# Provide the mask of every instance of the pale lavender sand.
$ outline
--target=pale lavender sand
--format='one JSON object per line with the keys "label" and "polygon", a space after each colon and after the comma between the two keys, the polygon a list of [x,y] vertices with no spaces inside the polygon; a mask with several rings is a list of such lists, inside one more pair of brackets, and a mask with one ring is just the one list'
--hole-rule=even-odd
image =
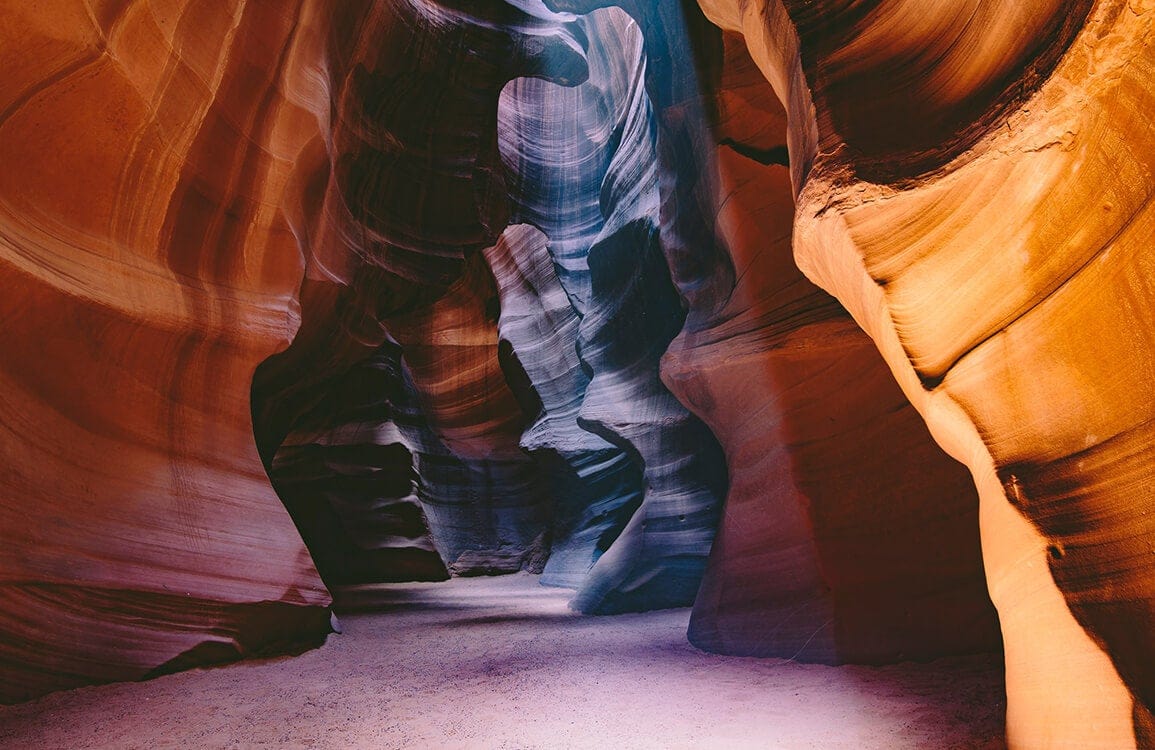
{"label": "pale lavender sand", "polygon": [[191,671],[140,683],[116,684],[53,694],[33,703],[0,708],[0,746],[15,748],[239,748],[258,747],[369,748],[685,748],[947,750],[954,748],[1003,748],[1005,700],[1000,657],[970,657],[884,667],[831,667],[704,654],[686,643],[687,609],[610,617],[576,616],[566,608],[568,591],[538,587],[535,576],[519,576],[357,589],[345,597],[352,606],[377,610],[342,615],[343,634],[330,636],[325,646],[302,655]]}

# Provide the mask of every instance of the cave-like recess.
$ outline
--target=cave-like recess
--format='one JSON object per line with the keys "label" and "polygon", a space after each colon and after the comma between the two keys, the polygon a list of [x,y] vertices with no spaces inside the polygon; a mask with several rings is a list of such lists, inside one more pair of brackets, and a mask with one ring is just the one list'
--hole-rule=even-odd
{"label": "cave-like recess", "polygon": [[1155,743],[1153,492],[1155,309],[1150,256],[1155,188],[1155,47],[1149,43],[1155,10],[1147,0],[983,0],[927,4],[912,0],[351,0],[131,0],[117,3],[61,2],[0,10],[0,696],[15,704],[50,692],[319,646],[339,626],[332,610],[389,584],[530,573],[590,617],[691,607],[686,638],[704,652],[833,665],[879,665],[1005,651],[1010,741],[1018,747]]}

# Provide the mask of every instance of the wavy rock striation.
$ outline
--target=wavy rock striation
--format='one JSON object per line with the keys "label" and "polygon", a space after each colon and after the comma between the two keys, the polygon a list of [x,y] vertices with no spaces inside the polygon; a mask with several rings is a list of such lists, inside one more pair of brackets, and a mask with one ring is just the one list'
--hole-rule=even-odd
{"label": "wavy rock striation", "polygon": [[[919,3],[914,0],[700,0],[707,17],[745,38],[750,60],[689,2],[623,2],[624,12],[581,0],[340,0],[78,3],[8,9],[0,34],[0,608],[0,701],[316,643],[330,630],[328,583],[545,569],[547,582],[574,587],[577,610],[604,613],[696,603],[691,638],[707,648],[836,662],[921,658],[994,646],[995,630],[981,574],[998,609],[1006,651],[1012,746],[1155,747],[1151,519],[1155,318],[1151,255],[1154,142],[1152,0]],[[979,504],[963,473],[932,446],[927,433],[972,472]]]}
{"label": "wavy rock striation", "polygon": [[[599,205],[601,216],[590,212],[559,234],[571,236],[553,253],[560,276],[582,317],[577,340],[581,361],[591,374],[578,422],[630,454],[642,469],[646,488],[643,502],[613,546],[599,558],[572,605],[583,612],[608,612],[691,603],[696,591],[715,530],[725,483],[724,463],[716,441],[702,422],[685,409],[659,380],[659,360],[682,325],[684,314],[681,280],[671,277],[664,248],[677,246],[681,222],[668,221],[664,213],[681,190],[671,171],[661,168],[663,114],[672,98],[667,47],[651,47],[644,20],[634,23],[618,11],[587,15],[590,60],[600,77],[591,76],[587,97],[602,96],[615,119],[610,120],[607,145],[575,154],[597,168],[580,184],[556,183],[575,192],[575,207]],[[565,214],[549,216],[549,202],[530,204],[526,218],[558,226]],[[548,166],[549,160],[531,157],[541,151],[529,133],[530,175],[536,162]],[[588,271],[588,299],[581,259],[584,244]],[[578,113],[592,104],[578,99]],[[596,118],[596,110],[578,117]]]}
{"label": "wavy rock striation", "polygon": [[486,254],[501,290],[502,310],[499,324],[503,341],[510,347],[510,359],[522,364],[528,381],[526,391],[540,403],[539,415],[523,434],[520,445],[533,456],[543,476],[553,505],[550,555],[541,579],[542,584],[579,588],[597,559],[610,547],[642,500],[641,474],[631,456],[600,437],[579,427],[577,417],[589,381],[577,356],[578,317],[553,269],[545,235],[529,225],[511,226]]}
{"label": "wavy rock striation", "polygon": [[345,373],[389,340],[400,344],[404,370],[421,416],[402,430],[419,474],[418,492],[438,550],[453,573],[489,573],[539,567],[548,551],[549,504],[537,466],[517,445],[527,417],[506,382],[499,356],[496,325],[497,291],[478,253],[498,236],[510,211],[495,146],[499,92],[512,77],[539,75],[570,85],[586,77],[586,64],[573,26],[528,2],[519,7],[493,0],[466,12],[439,3],[347,3],[336,9],[317,8],[322,76],[315,113],[326,129],[311,162],[300,161],[294,200],[296,228],[308,258],[308,277],[302,289],[303,331],[283,357],[268,364],[267,378],[254,389],[268,425],[266,442],[275,445],[299,412],[340,386]]}
{"label": "wavy rock striation", "polygon": [[387,341],[373,356],[354,365],[343,377],[331,380],[323,398],[295,421],[292,432],[282,441],[267,470],[274,487],[294,519],[324,581],[329,587],[386,581],[443,580],[449,577],[432,541],[418,494],[413,458],[396,421],[415,410],[401,368],[399,347]]}
{"label": "wavy rock striation", "polygon": [[[793,204],[788,182],[785,114],[768,86],[732,38],[727,48],[694,7],[633,2],[624,6],[645,33],[646,93],[654,111],[655,235],[665,262],[640,272],[650,290],[658,273],[670,273],[685,317],[668,311],[652,332],[638,332],[634,347],[662,346],[661,375],[673,394],[706,421],[724,448],[730,480],[726,514],[703,589],[699,592],[691,638],[699,645],[719,651],[804,658],[809,660],[878,662],[997,648],[997,627],[984,586],[977,536],[977,504],[967,474],[938,451],[866,338],[838,304],[804,280],[791,260],[789,238]],[[622,315],[613,305],[629,305],[633,282],[604,296],[588,316]],[[602,3],[556,2],[564,10],[589,11]],[[710,458],[701,451],[695,477],[710,477]],[[627,308],[626,318],[651,319]]]}
{"label": "wavy rock striation", "polygon": [[499,355],[496,287],[482,255],[472,255],[460,280],[435,304],[389,320],[390,329],[396,333],[424,423],[419,437],[410,432],[420,478],[420,496],[443,559],[455,574],[489,574],[529,569],[539,573],[548,554],[551,502],[537,466],[518,444],[527,419],[507,382]]}
{"label": "wavy rock striation", "polygon": [[978,502],[969,474],[935,446],[922,421],[898,388],[874,346],[839,304],[805,279],[794,264],[790,241],[794,208],[785,156],[785,112],[736,37],[727,35],[716,104],[717,178],[722,197],[717,222],[722,244],[731,253],[736,282],[724,307],[696,331],[686,332],[663,360],[663,374],[675,392],[706,420],[725,448],[731,479],[725,515],[691,622],[690,641],[707,650],[832,663],[883,663],[999,649],[998,621],[987,596],[978,538]]}
{"label": "wavy rock striation", "polygon": [[[871,336],[940,444],[969,465],[979,487],[984,556],[991,595],[999,610],[1007,656],[1009,735],[1012,745],[1101,747],[1152,746],[1151,614],[1155,595],[1155,558],[1146,551],[1153,531],[1145,503],[1152,489],[1150,373],[1155,328],[1149,252],[1154,134],[1145,113],[1151,110],[1153,51],[1148,41],[1155,11],[1148,2],[980,3],[970,16],[949,5],[880,4],[703,2],[714,21],[745,34],[750,50],[788,109],[794,186],[798,196],[794,251],[806,275],[839,297]],[[896,119],[917,107],[921,117],[908,128]]]}
{"label": "wavy rock striation", "polygon": [[[516,203],[515,220],[534,222],[544,235],[521,230],[491,252],[491,263],[503,290],[502,329],[542,401],[542,416],[522,439],[526,448],[555,451],[568,467],[553,490],[555,502],[574,508],[571,532],[558,535],[548,574],[576,564],[580,589],[572,605],[583,611],[604,612],[691,603],[713,532],[716,503],[692,474],[708,468],[710,454],[692,455],[695,440],[714,442],[657,380],[657,361],[682,317],[669,279],[654,253],[656,230],[646,215],[656,211],[656,174],[653,168],[653,113],[643,86],[646,58],[638,26],[621,11],[599,11],[584,18],[590,80],[571,90],[524,79],[508,88],[503,98],[501,143]],[[617,287],[619,276],[648,270],[652,276]],[[666,524],[678,515],[680,527],[653,534],[646,527]],[[648,313],[659,327],[638,328],[636,314]],[[670,475],[678,455],[688,456],[690,463]],[[547,336],[526,334],[545,323],[551,329]],[[527,304],[543,308],[530,319],[523,311]],[[637,298],[652,289],[655,299],[648,303]],[[522,292],[517,298],[513,281],[519,281]]]}
{"label": "wavy rock striation", "polygon": [[297,324],[292,298],[302,270],[295,241],[277,205],[295,159],[310,134],[298,105],[286,94],[284,57],[299,41],[293,6],[123,3],[92,10],[78,3],[58,5],[51,14],[36,6],[7,7],[0,40],[0,268],[0,537],[0,701],[21,700],[53,689],[144,675],[322,639],[329,630],[329,598],[295,529],[265,477],[253,443],[248,397],[252,372],[260,361],[288,343]]}
{"label": "wavy rock striation", "polygon": [[[302,2],[291,3],[126,3],[94,9],[76,2],[51,15],[31,6],[13,11],[1,33],[5,74],[0,89],[0,146],[6,168],[0,182],[0,271],[3,275],[4,366],[1,592],[11,602],[3,649],[5,701],[90,681],[131,678],[298,641],[314,642],[329,631],[328,596],[304,547],[263,473],[252,435],[269,465],[285,438],[310,431],[307,415],[387,340],[389,316],[447,331],[458,306],[436,306],[464,273],[467,253],[486,247],[505,224],[506,200],[498,177],[495,129],[498,94],[510,78],[543,73],[569,84],[586,75],[580,41],[550,14],[491,1],[471,14],[429,3]],[[448,442],[488,456],[482,424],[496,411],[504,424],[519,424],[512,398],[503,407],[466,413],[461,426],[484,437]],[[262,368],[248,406],[254,368],[291,340],[302,318],[303,330],[290,351]],[[507,497],[507,484],[493,480],[477,502]],[[439,403],[425,410],[440,428],[455,405]],[[521,424],[504,432],[496,452],[516,447]],[[489,324],[481,348],[496,359],[496,326]],[[436,379],[413,378],[415,391],[436,395]],[[325,481],[347,482],[349,472],[328,463]],[[90,637],[115,619],[116,637]],[[377,454],[351,470],[356,474],[376,467]],[[495,65],[470,65],[478,54]],[[471,296],[477,306],[497,296]]]}

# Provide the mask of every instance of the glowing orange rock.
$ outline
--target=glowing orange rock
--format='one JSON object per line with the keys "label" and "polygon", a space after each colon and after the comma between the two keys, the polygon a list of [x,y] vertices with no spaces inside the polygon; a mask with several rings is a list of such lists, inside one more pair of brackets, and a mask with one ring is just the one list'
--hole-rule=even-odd
{"label": "glowing orange rock", "polygon": [[282,215],[268,208],[279,201],[296,155],[316,128],[284,91],[280,59],[293,45],[295,16],[274,5],[219,3],[203,6],[119,4],[91,13],[79,2],[5,8],[0,34],[0,162],[0,392],[0,611],[0,663],[0,700],[10,700],[87,682],[131,678],[324,637],[329,628],[329,598],[292,523],[266,479],[253,443],[248,400],[251,376],[258,362],[289,342],[298,322],[293,297],[303,269],[295,241]]}
{"label": "glowing orange rock", "polygon": [[860,7],[834,3],[740,3],[703,1],[702,5],[718,24],[744,34],[755,59],[787,107],[797,212],[793,246],[802,271],[841,300],[872,338],[940,444],[970,467],[980,490],[983,543],[990,591],[999,611],[1007,652],[1009,737],[1013,746],[1117,747],[1152,744],[1155,558],[1145,551],[1155,528],[1146,507],[1155,473],[1150,457],[1155,413],[1149,394],[1155,323],[1150,252],[1155,135],[1151,123],[1155,54],[1147,40],[1155,13],[1150,3],[1035,3],[983,2],[968,14],[959,6],[888,2]]}

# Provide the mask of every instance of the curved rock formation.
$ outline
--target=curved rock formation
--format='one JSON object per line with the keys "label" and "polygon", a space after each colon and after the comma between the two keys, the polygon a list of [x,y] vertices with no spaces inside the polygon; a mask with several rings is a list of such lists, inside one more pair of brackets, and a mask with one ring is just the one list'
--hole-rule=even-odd
{"label": "curved rock formation", "polygon": [[631,453],[580,426],[578,420],[590,377],[578,358],[579,323],[590,307],[589,250],[604,224],[601,187],[635,94],[644,58],[639,30],[624,14],[608,11],[578,19],[585,32],[589,78],[579,86],[566,88],[528,77],[513,81],[503,92],[499,110],[499,146],[514,207],[510,221],[517,222],[486,255],[501,291],[500,331],[512,357],[525,374],[536,418],[522,437],[521,445],[533,454],[548,478],[554,509],[552,552],[541,579],[544,584],[580,588],[593,564],[614,542],[643,499],[642,469]]}
{"label": "curved rock formation", "polygon": [[401,370],[399,346],[387,341],[373,356],[354,365],[342,378],[331,380],[323,398],[295,421],[292,430],[281,442],[267,469],[273,486],[293,518],[327,586],[393,581],[444,580],[449,576],[432,542],[418,493],[414,461],[397,422],[416,409]]}
{"label": "curved rock formation", "polygon": [[[876,662],[997,648],[997,627],[984,587],[977,537],[977,504],[966,473],[939,453],[869,343],[840,306],[802,279],[790,256],[789,236],[793,207],[786,170],[785,115],[768,86],[732,40],[725,58],[720,38],[693,7],[635,2],[626,6],[646,34],[647,92],[655,107],[658,202],[656,236],[687,314],[662,359],[662,376],[674,394],[705,419],[724,447],[731,480],[724,522],[698,602],[691,637],[700,646],[732,653],[784,656],[831,662]],[[565,10],[588,11],[604,2],[557,2]],[[665,335],[648,335],[655,346],[663,345]],[[613,293],[601,309],[613,310]]]}
{"label": "curved rock formation", "polygon": [[[1144,504],[1152,488],[1150,373],[1155,325],[1147,238],[1151,230],[1153,132],[1145,114],[1151,110],[1153,52],[1148,40],[1155,11],[1150,3],[979,3],[972,15],[948,5],[915,8],[913,3],[735,3],[702,2],[715,22],[744,34],[756,60],[788,108],[794,184],[798,198],[794,253],[807,275],[839,298],[874,339],[903,388],[942,445],[971,468],[979,487],[985,560],[992,597],[999,609],[1007,655],[1010,740],[1015,747],[1048,746],[1053,740],[1080,747],[1152,746],[1151,612],[1155,598],[1155,559],[1147,549],[1154,530]],[[895,118],[917,107],[924,116],[912,127],[895,127]],[[900,111],[881,111],[900,98]]]}
{"label": "curved rock formation", "polygon": [[[573,83],[586,75],[580,42],[546,11],[491,2],[470,16],[432,4],[303,1],[285,6],[256,3],[128,3],[90,11],[81,2],[51,15],[31,6],[15,11],[2,31],[5,71],[0,96],[0,146],[6,167],[0,189],[5,357],[3,577],[9,612],[24,612],[4,630],[5,700],[95,680],[129,678],[298,640],[314,641],[328,632],[327,595],[295,530],[262,473],[251,439],[249,383],[256,365],[293,338],[304,253],[311,275],[300,291],[307,335],[265,374],[288,391],[254,393],[258,440],[267,461],[312,405],[385,339],[382,319],[434,306],[463,270],[466,252],[486,246],[504,224],[505,200],[498,176],[495,130],[498,94],[510,78],[549,71],[554,80]],[[116,637],[93,639],[79,634],[97,631],[119,606],[126,614]],[[66,613],[60,592],[67,590],[76,608]],[[480,52],[491,65],[469,65]],[[42,330],[56,331],[46,348]]]}
{"label": "curved rock formation", "polygon": [[[547,582],[576,587],[575,608],[592,613],[696,603],[691,638],[708,648],[837,662],[921,658],[996,645],[981,573],[999,610],[1007,660],[1010,740],[1016,746],[1155,747],[1151,521],[1155,301],[1149,252],[1155,145],[1151,0],[918,3],[913,0],[700,0],[709,18],[743,38],[758,69],[689,2],[623,2],[624,13],[596,0],[298,0],[292,3],[139,1],[13,6],[0,29],[0,500],[0,701],[105,679],[126,679],[320,640],[329,631],[328,596],[293,519],[329,583],[542,568]],[[926,429],[978,483],[978,502],[960,469],[933,448]]]}
{"label": "curved rock formation", "polygon": [[388,319],[390,329],[396,332],[425,424],[421,438],[413,440],[423,501],[437,545],[451,571],[459,573],[491,573],[516,571],[526,567],[539,573],[548,553],[550,504],[538,467],[518,446],[526,421],[520,405],[508,384],[498,356],[497,289],[481,255],[472,255],[460,280],[431,306]]}
{"label": "curved rock formation", "polygon": [[690,627],[690,641],[707,650],[832,663],[884,663],[998,649],[998,623],[987,596],[978,538],[978,505],[970,475],[938,450],[871,343],[839,304],[808,282],[794,266],[790,242],[794,208],[785,156],[785,112],[747,54],[740,38],[728,36],[717,97],[718,178],[722,196],[717,226],[732,257],[737,281],[725,304],[701,330],[686,333],[663,361],[664,375],[679,396],[707,421],[726,451],[732,480],[724,517]]}
{"label": "curved rock formation", "polygon": [[500,91],[514,77],[538,75],[569,86],[588,75],[575,27],[532,3],[515,5],[489,0],[469,12],[432,2],[346,3],[337,8],[316,6],[310,19],[320,32],[318,58],[308,61],[323,71],[313,110],[324,131],[311,160],[301,160],[289,207],[308,262],[308,277],[302,289],[303,329],[286,354],[268,363],[254,391],[261,419],[259,440],[277,446],[299,412],[340,386],[343,373],[388,341],[400,343],[405,371],[421,416],[401,427],[419,473],[418,492],[440,554],[454,573],[504,572],[541,565],[548,550],[549,505],[536,464],[517,447],[527,417],[508,386],[498,356],[496,289],[478,254],[503,230],[510,209],[497,152],[497,110]]}
{"label": "curved rock formation", "polygon": [[502,310],[499,324],[503,340],[511,348],[510,358],[524,364],[528,393],[540,403],[539,415],[522,436],[521,445],[531,454],[542,471],[553,506],[550,555],[541,579],[541,583],[579,589],[593,565],[615,540],[642,500],[641,474],[631,456],[600,437],[578,427],[578,413],[589,382],[577,356],[578,317],[553,269],[546,236],[528,224],[511,226],[486,254],[501,290]]}
{"label": "curved rock formation", "polygon": [[[578,558],[594,563],[573,601],[576,610],[601,613],[692,603],[716,525],[723,472],[715,441],[703,425],[683,408],[658,380],[658,360],[682,322],[683,312],[660,250],[659,179],[655,163],[654,113],[644,87],[648,58],[637,26],[623,12],[597,12],[585,18],[590,80],[568,93],[526,80],[506,90],[502,142],[518,219],[535,222],[549,240],[548,256],[521,242],[500,243],[491,256],[499,281],[505,279],[504,303],[548,305],[555,311],[550,356],[515,331],[506,335],[542,401],[544,415],[522,442],[528,447],[549,447],[560,454],[579,478],[595,470],[601,493],[584,489],[570,504],[586,507],[577,528],[586,550]],[[515,301],[511,284],[518,277],[531,280],[532,294]],[[550,303],[550,288],[558,284],[568,295],[570,311],[560,296]],[[551,257],[561,276],[555,283],[548,265]],[[568,393],[557,391],[556,378],[564,377]],[[518,253],[503,264],[502,248]],[[546,356],[561,357],[550,373]]]}
{"label": "curved rock formation", "polygon": [[[541,565],[552,541],[559,551],[545,581],[582,586],[576,606],[593,612],[691,603],[713,532],[718,492],[704,489],[721,478],[716,449],[680,460],[693,444],[714,445],[705,429],[657,381],[657,360],[677,327],[678,303],[672,288],[653,314],[672,312],[670,333],[644,331],[640,354],[651,361],[649,374],[630,373],[638,390],[657,398],[628,420],[619,446],[579,429],[573,411],[590,396],[577,354],[577,321],[594,290],[585,257],[606,227],[606,216],[631,211],[641,227],[653,209],[657,172],[636,169],[652,151],[651,116],[639,79],[645,69],[636,30],[621,14],[577,22],[533,4],[492,2],[466,15],[432,3],[377,5],[350,26],[337,26],[327,43],[326,94],[335,113],[324,154],[301,162],[292,194],[300,211],[291,214],[309,260],[309,277],[301,289],[304,325],[289,351],[265,365],[254,389],[259,441],[266,456],[284,440],[299,414],[315,408],[355,362],[386,338],[398,343],[421,417],[401,428],[418,467],[419,490],[435,543],[452,573],[493,573]],[[477,255],[507,218],[532,220],[558,240],[549,249],[563,269],[572,326],[555,331],[556,364],[524,360],[530,343],[513,328],[504,356],[496,338],[497,290]],[[567,112],[565,96],[598,135],[584,148],[601,165],[558,162],[573,175],[568,185],[537,156],[546,152],[534,137],[510,136],[544,116]],[[643,469],[636,453],[639,440],[653,443],[646,470],[657,477],[655,496],[620,547],[586,579],[588,570],[613,543],[640,500]],[[520,243],[499,244],[489,250],[509,306],[544,310],[540,289],[516,302],[511,296],[524,270],[499,262],[501,252]],[[643,518],[671,498],[685,506],[656,515],[705,513],[674,534],[641,533]],[[508,88],[505,166],[497,170],[498,89],[514,71],[543,78]],[[602,204],[602,184],[616,157],[621,189]],[[572,95],[555,93],[586,78],[593,58],[601,80]],[[590,350],[614,346],[615,324],[597,316],[602,341]],[[606,373],[600,398],[625,399]],[[623,234],[622,253],[653,240]],[[593,30],[599,37],[592,55],[580,53]],[[453,50],[483,64],[459,73],[463,60]],[[672,421],[690,428],[680,439],[666,425]],[[554,196],[554,205],[535,205],[538,193]],[[568,394],[548,382],[554,377],[566,378]],[[571,215],[569,206],[585,206],[586,218]],[[398,55],[400,49],[424,49],[417,57]],[[620,304],[615,289],[602,306]],[[540,407],[543,419],[527,424]],[[613,39],[632,40],[619,50]]]}
{"label": "curved rock formation", "polygon": [[222,6],[119,4],[91,12],[79,4],[7,7],[0,41],[0,289],[0,457],[0,665],[0,700],[17,700],[62,687],[142,676],[301,642],[316,643],[329,631],[328,596],[298,535],[263,473],[252,439],[248,395],[254,367],[291,339],[297,321],[292,298],[302,270],[296,242],[275,206],[310,131],[299,124],[303,113],[284,91],[284,56],[297,42],[294,14],[266,3]]}

